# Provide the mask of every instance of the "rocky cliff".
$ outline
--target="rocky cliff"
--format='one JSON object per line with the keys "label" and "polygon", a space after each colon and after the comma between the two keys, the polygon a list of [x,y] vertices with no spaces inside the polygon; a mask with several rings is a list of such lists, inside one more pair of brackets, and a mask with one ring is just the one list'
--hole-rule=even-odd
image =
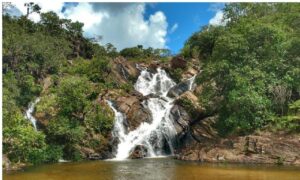
{"label": "rocky cliff", "polygon": [[[276,133],[272,133],[267,131],[257,132],[248,136],[220,137],[214,126],[218,118],[217,114],[209,113],[202,107],[196,93],[201,90],[201,86],[193,85],[191,88],[189,80],[197,75],[201,75],[199,69],[192,66],[188,66],[183,68],[180,80],[177,85],[170,89],[168,93],[169,97],[175,98],[174,105],[171,110],[170,115],[176,130],[176,141],[175,158],[182,160],[191,160],[205,162],[264,163],[291,164],[300,164],[300,135],[292,135]],[[150,111],[144,106],[142,102],[153,95],[144,96],[135,90],[125,91],[118,89],[111,89],[99,95],[99,103],[105,104],[105,100],[109,100],[113,101],[117,109],[127,117],[124,123],[127,132],[135,130],[143,122],[151,123],[152,119]],[[133,84],[138,77],[142,69],[148,68],[151,71],[155,72],[157,67],[162,67],[168,71],[172,70],[172,66],[165,63],[150,62],[152,63],[136,63],[130,62],[123,58],[117,58],[113,61],[112,70],[112,75],[118,84]],[[112,154],[118,143],[119,142],[109,137],[105,147],[94,149],[82,146],[78,147],[81,153],[85,155],[88,159],[96,159],[109,158],[113,156]],[[51,114],[55,114],[55,110],[53,109],[45,114],[37,112],[35,115],[37,117],[39,126],[43,127],[47,126],[47,119]],[[141,146],[137,146],[131,154],[129,158],[141,158],[146,156],[148,150]],[[49,79],[45,79],[45,84],[46,90],[49,86]],[[91,134],[91,139],[98,138],[97,134]]]}

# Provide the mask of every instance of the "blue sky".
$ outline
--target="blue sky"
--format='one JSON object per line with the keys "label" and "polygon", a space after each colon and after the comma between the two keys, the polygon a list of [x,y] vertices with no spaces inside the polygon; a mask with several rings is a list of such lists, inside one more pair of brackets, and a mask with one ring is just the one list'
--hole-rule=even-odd
{"label": "blue sky", "polygon": [[[160,48],[169,48],[174,54],[178,53],[183,46],[185,42],[194,32],[198,31],[205,25],[211,24],[214,25],[222,25],[221,20],[223,16],[222,8],[224,7],[224,3],[89,3],[85,2],[75,3],[68,3],[53,1],[42,1],[38,3],[44,12],[53,11],[63,18],[71,19],[73,21],[79,21],[85,23],[83,28],[85,37],[103,36],[99,44],[104,45],[111,42],[118,50],[128,47],[132,47],[138,45],[143,45],[146,49],[147,47]],[[10,14],[18,15],[27,13],[23,1],[20,2],[14,2],[15,8],[9,10]],[[39,14],[31,14],[29,18],[37,22],[41,19]]]}
{"label": "blue sky", "polygon": [[147,19],[150,13],[151,14],[156,11],[162,11],[166,15],[170,30],[174,24],[178,24],[177,29],[172,33],[169,32],[167,36],[167,41],[166,45],[171,49],[173,53],[177,53],[183,46],[186,40],[195,32],[201,29],[201,27],[209,24],[209,20],[213,18],[218,10],[225,6],[223,3],[157,3],[152,5],[152,4],[147,6],[146,14],[145,15]]}

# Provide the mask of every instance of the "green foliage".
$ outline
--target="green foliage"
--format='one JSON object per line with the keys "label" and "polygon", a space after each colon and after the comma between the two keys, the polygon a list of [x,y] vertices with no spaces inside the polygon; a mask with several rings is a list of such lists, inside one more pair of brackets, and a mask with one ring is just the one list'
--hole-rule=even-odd
{"label": "green foliage", "polygon": [[57,113],[57,104],[56,95],[54,94],[51,94],[41,97],[39,103],[35,106],[36,110],[34,111],[38,114],[39,113],[46,113],[52,117],[54,117]]}
{"label": "green foliage", "polygon": [[63,79],[61,81],[59,85],[57,96],[57,100],[60,108],[60,112],[65,116],[70,117],[77,116],[81,116],[85,109],[85,108],[89,103],[87,97],[91,92],[91,87],[90,83],[87,78],[83,77],[70,76]]}
{"label": "green foliage", "polygon": [[112,129],[114,120],[113,114],[110,112],[109,108],[105,106],[101,107],[97,104],[96,104],[91,108],[92,110],[93,111],[89,111],[86,116],[85,121],[86,126],[91,129],[92,129],[97,132],[95,133],[107,134]]}
{"label": "green foliage", "polygon": [[180,82],[182,76],[183,70],[181,68],[178,68],[174,69],[166,69],[171,78],[177,83]]}
{"label": "green foliage", "polygon": [[44,152],[46,148],[45,137],[43,133],[35,131],[33,127],[28,124],[26,125],[28,126],[22,125],[20,124],[10,128],[6,127],[3,130],[3,153],[7,154],[10,159],[14,162],[22,161],[23,162],[30,162],[36,164],[44,161]]}
{"label": "green foliage", "polygon": [[204,60],[205,59],[212,55],[212,53],[217,37],[223,33],[223,27],[216,26],[218,27],[213,26],[207,27],[207,26],[202,29],[201,33],[194,33],[185,44],[185,45],[181,52],[184,57],[187,58],[196,58],[198,57]]}
{"label": "green foliage", "polygon": [[272,128],[276,130],[283,130],[293,132],[299,132],[300,130],[300,100],[298,100],[294,102],[289,104],[288,109],[288,114],[285,116],[278,117],[274,116],[272,119]]}
{"label": "green foliage", "polygon": [[87,74],[90,80],[94,82],[100,82],[104,83],[110,72],[110,66],[109,61],[107,58],[103,58],[97,57],[95,58],[93,58],[90,63],[86,70],[87,72]]}
{"label": "green foliage", "polygon": [[19,85],[20,87],[20,95],[17,100],[22,106],[25,106],[41,92],[41,86],[35,83],[34,81],[34,77],[30,75],[27,75],[21,78],[22,80]]}
{"label": "green foliage", "polygon": [[170,50],[166,49],[154,49],[150,47],[144,50],[142,45],[137,45],[139,46],[128,48],[126,48],[120,51],[120,55],[121,55],[129,60],[133,61],[144,62],[145,62],[150,59],[159,59],[163,61],[165,61],[166,57],[170,56],[171,54]]}
{"label": "green foliage", "polygon": [[[118,55],[116,48],[110,44],[104,47],[99,45],[90,39],[83,37],[82,23],[60,18],[53,12],[41,13],[41,22],[35,23],[24,16],[13,18],[7,15],[3,15],[3,129],[3,153],[8,155],[9,159],[14,162],[23,162],[36,164],[46,162],[57,162],[61,157],[72,160],[82,160],[82,154],[77,147],[88,146],[89,140],[93,139],[89,133],[94,133],[103,138],[93,145],[100,147],[108,142],[105,139],[113,123],[113,113],[105,106],[94,105],[99,93],[108,88],[117,87],[110,76],[110,60]],[[39,131],[35,131],[29,121],[25,119],[23,114],[29,103],[38,96],[42,98],[36,106],[36,114],[40,119],[41,124]],[[27,3],[28,13],[37,12],[41,10],[34,3]],[[42,89],[45,77],[51,77],[50,87]]]}
{"label": "green foliage", "polygon": [[193,103],[193,101],[192,103],[189,99],[181,98],[183,99],[179,99],[175,102],[184,108],[186,111],[187,109],[187,111],[191,118],[193,118],[197,117],[197,111]]}
{"label": "green foliage", "polygon": [[59,162],[57,161],[63,157],[63,147],[61,146],[54,145],[50,144],[52,145],[48,145],[45,151],[46,156],[45,161],[50,163],[55,162]]}
{"label": "green foliage", "polygon": [[124,56],[122,57],[131,58],[142,58],[143,56],[143,50],[137,47],[132,47],[134,48],[126,48],[120,51],[120,55]]}
{"label": "green foliage", "polygon": [[280,4],[273,3],[268,4],[264,3],[232,3],[226,5],[224,10],[226,18],[230,19],[225,26],[209,26],[194,34],[186,43],[181,53],[186,57],[195,57],[193,53],[197,52],[196,55],[201,61],[203,73],[196,79],[197,83],[204,86],[199,98],[203,105],[208,109],[215,109],[219,115],[219,130],[224,134],[235,132],[243,134],[248,133],[267,124],[273,115],[279,116],[286,115],[289,102],[299,99],[299,51],[295,44],[299,41],[299,36],[296,35],[300,29],[293,25],[299,17],[300,9],[298,5],[282,3]]}
{"label": "green foliage", "polygon": [[120,89],[122,89],[129,93],[130,92],[133,90],[134,90],[134,88],[132,84],[126,83],[127,84],[122,84],[120,85]]}
{"label": "green foliage", "polygon": [[49,142],[56,143],[61,145],[70,144],[74,144],[80,142],[84,135],[84,127],[80,126],[78,121],[73,121],[64,117],[60,116],[56,117],[58,118],[53,119],[50,121],[48,126],[47,127],[47,138]]}

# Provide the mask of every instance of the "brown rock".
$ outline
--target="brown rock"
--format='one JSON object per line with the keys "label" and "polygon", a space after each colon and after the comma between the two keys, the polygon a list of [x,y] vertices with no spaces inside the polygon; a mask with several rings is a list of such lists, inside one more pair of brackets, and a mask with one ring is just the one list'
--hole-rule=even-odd
{"label": "brown rock", "polygon": [[[206,129],[199,131],[199,128],[196,128],[196,133],[193,125],[193,136],[198,138],[199,141],[195,141],[186,145],[178,151],[176,158],[184,160],[195,160],[209,162],[217,162],[240,163],[262,163],[283,164],[287,164],[300,165],[300,144],[299,140],[300,135],[298,134],[291,135],[287,134],[274,133],[268,132],[258,132],[258,133],[246,136],[234,137],[230,137],[221,139],[214,135],[208,134]],[[200,156],[193,155],[198,153]]]}
{"label": "brown rock", "polygon": [[188,69],[187,70],[183,72],[182,77],[184,79],[188,79],[192,77],[193,77],[193,76],[198,74],[198,70],[196,68],[192,67],[188,67]]}
{"label": "brown rock", "polygon": [[152,119],[151,113],[150,110],[149,110],[142,105],[143,97],[128,95],[129,96],[125,96],[117,98],[116,101],[117,109],[126,115],[126,119],[127,121],[125,125],[127,126],[129,131],[131,131],[137,128],[142,122],[146,122],[151,123]]}
{"label": "brown rock", "polygon": [[139,76],[140,70],[136,68],[136,64],[133,62],[128,61],[124,58],[122,57],[118,57],[113,60],[112,69],[112,73],[114,78],[117,82],[121,84],[125,84],[129,82],[128,81],[135,79]]}
{"label": "brown rock", "polygon": [[218,134],[216,130],[212,126],[215,124],[216,120],[217,117],[215,116],[213,117],[209,117],[205,118],[198,122],[193,124],[192,128],[191,126],[191,131],[192,135],[195,139],[196,140],[200,142],[203,141],[208,140],[213,141],[217,139],[218,138]]}
{"label": "brown rock", "polygon": [[131,159],[138,159],[143,158],[147,156],[147,153],[148,151],[146,147],[142,145],[137,145],[131,153],[129,157]]}
{"label": "brown rock", "polygon": [[177,134],[177,138],[180,139],[186,134],[192,121],[192,120],[189,115],[184,109],[184,108],[180,106],[175,104],[172,108],[170,112],[170,117],[174,123],[174,126],[176,130]]}
{"label": "brown rock", "polygon": [[8,155],[3,154],[2,157],[2,168],[8,170],[10,169],[11,163],[7,156]]}
{"label": "brown rock", "polygon": [[185,99],[189,100],[193,104],[195,108],[200,109],[198,110],[202,109],[199,103],[198,97],[195,95],[190,91],[186,91],[186,92],[182,94],[178,97],[175,99]]}

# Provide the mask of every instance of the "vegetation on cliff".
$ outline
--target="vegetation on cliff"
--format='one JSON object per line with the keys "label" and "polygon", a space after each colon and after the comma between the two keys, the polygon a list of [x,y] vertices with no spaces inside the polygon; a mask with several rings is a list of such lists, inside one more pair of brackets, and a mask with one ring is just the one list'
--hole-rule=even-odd
{"label": "vegetation on cliff", "polygon": [[[85,158],[106,158],[110,156],[102,152],[111,152],[111,132],[113,125],[113,113],[106,103],[104,96],[115,96],[124,95],[140,96],[131,92],[138,73],[134,63],[151,63],[155,61],[148,69],[154,69],[160,65],[165,66],[171,58],[169,50],[163,49],[144,48],[140,45],[118,51],[111,43],[101,47],[94,39],[89,39],[83,36],[82,23],[59,18],[54,12],[41,13],[41,21],[36,23],[23,16],[17,18],[3,14],[3,153],[13,162],[21,162],[37,164],[47,162],[55,162],[60,159],[73,160],[79,160]],[[295,4],[258,3],[254,4],[244,3],[226,5],[224,10],[226,26],[210,26],[204,27],[189,38],[183,48],[180,55],[172,59],[171,65],[164,68],[176,82],[180,82],[187,71],[198,69],[200,63],[201,73],[196,79],[198,87],[194,92],[197,97],[191,93],[190,100],[184,97],[176,101],[179,105],[187,110],[187,117],[198,117],[201,104],[205,109],[204,115],[218,115],[217,126],[223,135],[232,133],[245,134],[266,126],[270,126],[276,130],[299,132],[300,94],[299,24],[300,6]],[[36,105],[35,114],[38,120],[38,131],[35,130],[28,120],[24,116],[24,112],[30,102],[34,101],[35,97],[40,97],[40,102]],[[123,71],[125,66],[132,68],[130,73]],[[32,4],[29,8],[33,11],[39,9]],[[129,109],[133,116],[135,109]],[[141,100],[137,98],[134,102]]]}
{"label": "vegetation on cliff", "polygon": [[[151,61],[151,59],[162,59],[169,54],[168,50],[150,48],[144,49],[140,46],[125,49],[120,52],[110,43],[103,46],[99,45],[94,38],[90,39],[83,36],[82,23],[60,18],[54,12],[40,13],[41,20],[36,23],[28,19],[28,15],[13,17],[3,13],[3,148],[3,153],[13,162],[37,163],[50,162],[55,162],[60,159],[71,160],[79,160],[85,158],[106,158],[110,155],[103,153],[111,151],[109,143],[113,124],[113,113],[102,97],[110,90],[117,89],[119,94],[125,94],[133,90],[134,76],[125,74],[127,81],[121,83],[119,74],[115,74],[116,69],[123,72],[118,65],[114,64],[115,59],[121,55],[133,61]],[[41,101],[35,106],[35,115],[38,120],[37,124],[39,131],[35,130],[29,121],[24,117],[24,113],[29,103],[39,96]],[[40,8],[35,3],[27,4],[30,12],[39,12]]]}
{"label": "vegetation on cliff", "polygon": [[204,88],[199,95],[200,101],[207,110],[214,109],[215,113],[219,113],[219,119],[218,123],[220,132],[224,134],[235,132],[245,134],[269,124],[275,124],[285,130],[300,131],[299,107],[300,87],[299,30],[300,8],[299,4],[283,3],[234,3],[226,5],[224,9],[226,26],[210,26],[204,27],[189,38],[182,50],[182,55],[188,58],[198,58],[201,63],[202,74],[197,78],[197,83]]}

